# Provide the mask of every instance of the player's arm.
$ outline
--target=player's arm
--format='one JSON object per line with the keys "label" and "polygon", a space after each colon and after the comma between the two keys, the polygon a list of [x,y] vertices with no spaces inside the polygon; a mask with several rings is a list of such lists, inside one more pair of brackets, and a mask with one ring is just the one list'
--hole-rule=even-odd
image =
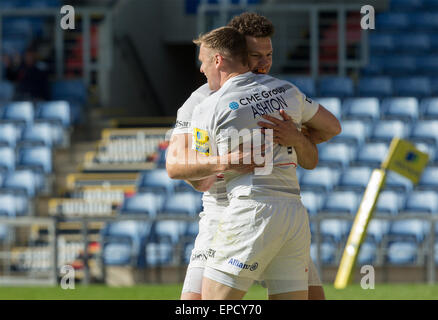
{"label": "player's arm", "polygon": [[[191,134],[177,134],[173,135],[169,144],[166,160],[166,167],[168,174],[171,179],[188,180],[193,187],[201,185],[204,189],[206,185],[211,185],[211,181],[215,179],[216,175],[228,171],[235,171],[243,173],[252,172],[257,165],[253,162],[245,165],[242,160],[248,155],[237,150],[235,153],[230,153],[219,156],[205,156],[190,148]],[[209,180],[203,182],[198,180],[206,178]],[[238,159],[238,161],[231,162],[231,159]]]}
{"label": "player's arm", "polygon": [[272,129],[274,130],[274,134],[273,142],[288,147],[293,147],[297,155],[298,164],[302,167],[310,170],[315,168],[318,162],[318,150],[315,144],[311,142],[309,138],[304,134],[298,130],[292,119],[284,110],[280,110],[280,115],[282,116],[283,120],[278,119],[268,115],[263,115],[263,118],[271,122],[271,123],[261,121],[257,123],[264,128]]}
{"label": "player's arm", "polygon": [[320,104],[318,110],[316,113],[310,120],[304,123],[305,127],[303,131],[314,144],[318,144],[329,140],[335,136],[341,133],[342,129],[339,121],[334,115],[321,105]]}
{"label": "player's arm", "polygon": [[187,180],[194,181],[212,176],[222,172],[226,169],[224,164],[222,164],[219,157],[214,157],[214,159],[210,159],[206,156],[199,154],[194,150],[189,147],[191,135],[189,134],[176,134],[173,135],[169,144],[166,160],[166,167],[168,174],[171,179]]}

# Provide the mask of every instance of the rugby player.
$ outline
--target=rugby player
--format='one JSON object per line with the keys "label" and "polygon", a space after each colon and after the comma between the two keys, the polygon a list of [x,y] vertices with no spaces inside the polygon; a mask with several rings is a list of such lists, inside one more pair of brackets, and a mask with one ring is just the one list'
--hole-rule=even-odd
{"label": "rugby player", "polygon": [[[310,239],[310,232],[307,213],[300,200],[298,183],[294,167],[275,166],[276,164],[297,163],[297,156],[289,146],[296,150],[310,148],[310,142],[297,134],[294,139],[290,140],[291,145],[274,145],[274,169],[270,175],[256,176],[254,174],[230,173],[225,172],[226,188],[231,199],[229,204],[221,215],[217,232],[207,252],[208,258],[202,282],[202,299],[241,299],[254,281],[265,279],[268,289],[269,299],[308,299],[308,278]],[[262,115],[273,114],[282,108],[299,128],[305,122],[309,128],[319,129],[324,127],[319,118],[314,119],[320,108],[318,104],[307,98],[293,84],[264,75],[257,75],[251,72],[247,64],[246,43],[245,37],[234,28],[224,27],[212,31],[194,41],[200,48],[201,71],[207,77],[209,88],[215,92],[202,101],[193,112],[192,125],[194,129],[194,146],[198,152],[208,156],[219,149],[223,155],[228,153],[228,142],[230,129],[258,129]],[[332,136],[340,133],[340,126],[336,119],[337,125]],[[277,126],[272,126],[275,136]]]}
{"label": "rugby player", "polygon": [[[228,204],[226,192],[222,179],[218,179],[214,187],[204,194],[203,200],[204,204],[204,211],[200,214],[199,233],[197,237],[188,269],[181,298],[186,299],[200,299],[202,275],[206,257],[206,249],[216,231],[219,215]],[[249,52],[249,64],[253,72],[268,73],[272,64],[272,47],[271,40],[274,30],[271,22],[260,15],[249,13],[245,13],[232,19],[229,25],[235,27],[245,35]],[[189,128],[194,106],[202,101],[212,92],[206,84],[195,91],[179,110],[176,124],[168,152],[168,159],[177,156],[177,152],[186,151],[191,134]],[[327,140],[333,136],[337,126],[337,120],[321,106],[314,118],[325,124],[325,130],[321,131],[309,129],[310,137],[319,142]],[[309,270],[309,299],[324,299],[324,292],[314,264],[310,261]],[[199,173],[195,169],[200,165],[195,165],[190,168],[184,164],[171,164],[167,161],[167,167],[169,174],[172,178],[199,177]],[[277,126],[278,136],[283,138],[279,142],[284,145],[288,145],[288,137],[293,137],[296,132],[296,128],[287,115],[282,113],[284,121]],[[314,150],[306,150],[304,155],[300,155],[300,150],[296,150],[299,164],[304,168],[311,169],[317,164],[317,154]],[[243,172],[255,169],[253,165],[229,165],[226,169],[224,165],[220,165],[216,172],[222,172],[232,168]],[[201,181],[191,181],[192,185],[202,190]],[[211,165],[202,165],[209,166],[209,170],[214,170]],[[264,123],[265,127],[272,125]],[[192,171],[187,174],[188,169]],[[187,157],[187,152],[183,156]]]}

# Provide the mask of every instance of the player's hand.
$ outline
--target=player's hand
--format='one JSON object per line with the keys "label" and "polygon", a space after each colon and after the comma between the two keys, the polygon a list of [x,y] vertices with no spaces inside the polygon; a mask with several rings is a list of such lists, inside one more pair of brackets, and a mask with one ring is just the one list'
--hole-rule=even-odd
{"label": "player's hand", "polygon": [[257,164],[255,160],[255,156],[264,157],[265,155],[265,145],[260,146],[259,150],[255,150],[251,144],[251,149],[247,150],[243,150],[243,144],[240,144],[238,151],[233,151],[228,154],[228,162],[225,171],[232,171],[242,173],[253,173],[254,169],[260,167],[264,167],[265,163]]}
{"label": "player's hand", "polygon": [[266,114],[261,117],[273,123],[262,122],[264,121],[257,122],[263,129],[273,129],[273,142],[287,147],[294,147],[302,142],[303,135],[297,128],[291,117],[283,110],[280,110],[280,115],[282,116],[283,120],[275,118]]}

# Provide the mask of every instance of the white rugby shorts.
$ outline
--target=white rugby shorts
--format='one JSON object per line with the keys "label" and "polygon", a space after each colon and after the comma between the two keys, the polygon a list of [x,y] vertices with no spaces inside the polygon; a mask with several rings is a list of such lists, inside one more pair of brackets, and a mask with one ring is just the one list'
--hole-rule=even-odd
{"label": "white rugby shorts", "polygon": [[225,211],[226,205],[204,205],[204,210],[199,214],[200,218],[199,223],[199,232],[196,237],[192,251],[188,268],[197,267],[197,268],[202,267],[201,268],[205,267],[208,251],[210,247],[211,242],[217,230],[220,218],[224,211]]}
{"label": "white rugby shorts", "polygon": [[308,282],[310,251],[310,242],[311,238],[307,211],[302,204],[299,196],[287,198],[261,198],[253,199],[231,198],[229,206],[224,210],[215,236],[208,251],[207,262],[206,266],[234,275],[255,280],[296,280]]}

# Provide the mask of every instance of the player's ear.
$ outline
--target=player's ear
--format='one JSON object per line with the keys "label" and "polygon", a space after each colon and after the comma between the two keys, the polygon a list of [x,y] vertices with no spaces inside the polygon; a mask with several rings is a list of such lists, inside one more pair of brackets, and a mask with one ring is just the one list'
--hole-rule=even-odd
{"label": "player's ear", "polygon": [[223,58],[218,52],[217,55],[216,53],[214,57],[215,67],[218,68],[221,64],[222,66]]}

